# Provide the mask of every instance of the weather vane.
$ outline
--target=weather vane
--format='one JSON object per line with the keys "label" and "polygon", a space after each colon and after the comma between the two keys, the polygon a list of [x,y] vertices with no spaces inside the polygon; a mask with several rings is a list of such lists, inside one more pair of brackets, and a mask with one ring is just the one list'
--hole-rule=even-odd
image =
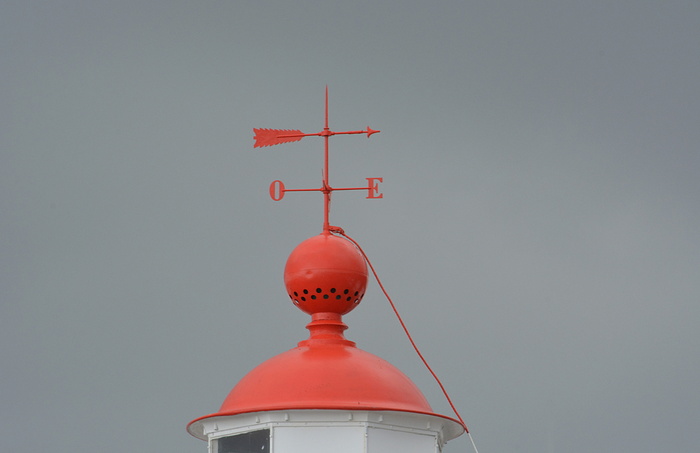
{"label": "weather vane", "polygon": [[269,189],[271,198],[276,201],[282,200],[286,192],[318,191],[324,194],[324,219],[323,230],[326,232],[330,230],[329,216],[331,193],[337,190],[368,190],[367,199],[376,199],[383,198],[383,194],[378,191],[379,183],[383,183],[383,178],[366,178],[368,185],[364,187],[354,187],[336,188],[329,185],[329,138],[334,135],[349,134],[366,134],[368,138],[373,134],[380,132],[379,130],[374,130],[368,127],[364,130],[338,132],[330,131],[328,117],[328,89],[326,85],[325,98],[325,124],[322,132],[305,134],[299,130],[277,129],[262,129],[254,128],[254,148],[269,146],[285,143],[299,141],[304,137],[313,136],[320,136],[324,138],[324,167],[322,177],[322,184],[320,188],[310,189],[287,189],[282,181],[276,180],[271,183]]}

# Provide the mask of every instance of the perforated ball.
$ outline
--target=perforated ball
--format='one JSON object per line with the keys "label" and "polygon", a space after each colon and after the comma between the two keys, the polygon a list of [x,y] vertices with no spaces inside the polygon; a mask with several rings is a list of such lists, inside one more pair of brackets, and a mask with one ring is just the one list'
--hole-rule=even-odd
{"label": "perforated ball", "polygon": [[344,315],[349,312],[359,304],[365,293],[368,275],[364,258],[356,246],[347,240],[328,233],[324,233],[305,240],[294,249],[287,260],[284,273],[285,286],[292,301],[301,310],[309,314],[328,312]]}

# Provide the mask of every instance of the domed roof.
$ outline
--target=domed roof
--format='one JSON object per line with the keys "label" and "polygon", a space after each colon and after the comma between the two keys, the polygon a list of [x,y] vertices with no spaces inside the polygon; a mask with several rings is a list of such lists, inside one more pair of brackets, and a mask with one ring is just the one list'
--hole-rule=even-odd
{"label": "domed roof", "polygon": [[407,376],[388,362],[374,355],[357,348],[353,343],[330,331],[345,328],[342,324],[331,319],[314,321],[311,329],[319,328],[319,332],[312,331],[312,337],[295,348],[269,359],[248,373],[232,390],[222,404],[219,415],[283,409],[348,409],[387,410],[432,413],[431,407],[421,392]]}

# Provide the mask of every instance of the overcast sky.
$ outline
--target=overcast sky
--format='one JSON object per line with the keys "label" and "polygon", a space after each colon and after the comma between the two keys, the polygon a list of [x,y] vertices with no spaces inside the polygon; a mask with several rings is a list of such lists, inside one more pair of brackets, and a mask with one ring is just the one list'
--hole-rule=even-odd
{"label": "overcast sky", "polygon": [[[683,1],[261,1],[62,1],[2,0],[0,9],[0,451],[200,452],[207,446],[184,431],[189,420],[216,411],[231,388],[254,366],[305,339],[308,316],[295,309],[284,292],[282,272],[288,254],[299,242],[322,231],[322,202],[319,193],[291,193],[278,203],[269,199],[268,184],[278,178],[294,189],[319,187],[323,141],[315,138],[254,151],[252,127],[322,130],[324,87],[330,87],[330,123],[333,130],[381,129],[377,136],[336,136],[331,143],[331,185],[361,186],[367,177],[384,177],[382,200],[366,200],[361,192],[336,193],[330,218],[364,246],[427,359],[443,381],[470,428],[480,452],[690,452],[699,448],[700,408],[700,1]],[[438,388],[415,355],[374,283],[359,308],[345,318],[348,338],[399,367],[420,386],[437,412],[451,414]],[[471,451],[466,438],[448,443],[446,453]]]}

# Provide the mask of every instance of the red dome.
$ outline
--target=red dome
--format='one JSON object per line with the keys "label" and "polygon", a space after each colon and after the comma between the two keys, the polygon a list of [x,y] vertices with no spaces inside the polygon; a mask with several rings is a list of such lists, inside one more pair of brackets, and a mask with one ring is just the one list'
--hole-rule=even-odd
{"label": "red dome", "polygon": [[414,412],[433,412],[427,400],[413,383],[395,367],[378,357],[353,347],[324,346],[298,347],[264,362],[241,380],[228,395],[220,409],[221,413],[235,413],[287,409],[349,409],[390,410]]}
{"label": "red dome", "polygon": [[304,409],[383,410],[412,412],[432,414],[432,409],[423,394],[407,376],[388,362],[372,354],[356,348],[354,343],[343,338],[342,331],[346,328],[338,315],[324,314],[314,316],[314,321],[307,326],[312,333],[308,340],[300,342],[297,347],[267,360],[247,374],[231,391],[223,403],[218,413],[207,417],[262,411]]}
{"label": "red dome", "polygon": [[303,241],[293,250],[286,263],[284,274],[285,285],[289,296],[300,309],[308,314],[321,313],[321,312],[343,314],[350,312],[361,301],[367,286],[367,267],[363,256],[355,246],[347,240],[326,232]]}

